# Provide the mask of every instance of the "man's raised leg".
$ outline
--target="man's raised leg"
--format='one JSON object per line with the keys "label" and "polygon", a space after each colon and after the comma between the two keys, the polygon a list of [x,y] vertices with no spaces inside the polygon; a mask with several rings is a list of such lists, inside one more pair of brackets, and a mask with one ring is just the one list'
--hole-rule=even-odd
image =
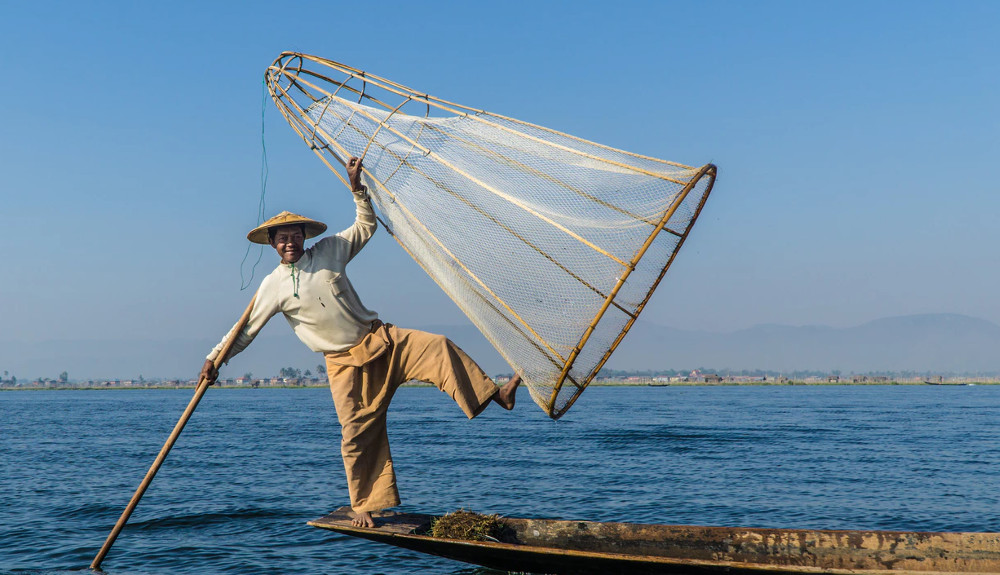
{"label": "man's raised leg", "polygon": [[502,386],[492,398],[494,402],[498,404],[506,410],[512,410],[515,405],[517,388],[521,382],[521,377],[516,373],[507,383]]}

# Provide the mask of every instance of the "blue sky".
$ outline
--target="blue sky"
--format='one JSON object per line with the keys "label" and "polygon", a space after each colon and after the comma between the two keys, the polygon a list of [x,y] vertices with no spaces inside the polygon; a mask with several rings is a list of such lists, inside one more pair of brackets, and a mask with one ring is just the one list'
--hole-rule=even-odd
{"label": "blue sky", "polygon": [[[261,171],[262,72],[285,49],[334,59],[452,101],[527,120],[630,151],[694,165],[712,162],[720,167],[716,189],[684,250],[642,317],[648,321],[681,328],[730,331],[761,323],[853,325],[884,316],[942,312],[964,313],[1000,323],[997,159],[1000,155],[1000,3],[992,2],[366,2],[165,2],[0,2],[0,50],[4,55],[0,111],[0,222],[8,259],[0,284],[0,340],[221,338],[253,293],[239,290],[246,231],[256,223]],[[267,214],[286,209],[323,219],[335,230],[350,225],[354,208],[343,186],[307,149],[268,101],[264,113],[268,167]],[[462,314],[384,232],[348,270],[366,304],[394,323],[411,326],[463,323]],[[258,279],[277,261],[265,252]],[[267,330],[289,333],[279,320]]]}

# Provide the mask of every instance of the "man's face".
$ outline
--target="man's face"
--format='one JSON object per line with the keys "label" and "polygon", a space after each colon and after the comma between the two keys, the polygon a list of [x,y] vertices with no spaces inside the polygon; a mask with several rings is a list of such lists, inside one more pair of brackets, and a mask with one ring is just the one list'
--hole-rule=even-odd
{"label": "man's face", "polygon": [[284,264],[289,264],[297,262],[303,254],[304,234],[300,225],[278,227],[270,244],[276,249]]}

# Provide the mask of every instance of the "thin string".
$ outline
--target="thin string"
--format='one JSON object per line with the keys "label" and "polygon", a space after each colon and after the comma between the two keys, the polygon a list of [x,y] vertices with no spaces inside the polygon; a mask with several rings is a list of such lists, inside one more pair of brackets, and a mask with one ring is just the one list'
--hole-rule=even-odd
{"label": "thin string", "polygon": [[[268,167],[265,137],[265,116],[268,92],[266,78],[262,81],[261,139],[262,152],[261,175],[260,179],[261,185],[261,189],[258,207],[257,222],[258,226],[264,221],[265,207],[265,197],[267,180],[269,171]],[[250,271],[250,278],[245,280],[244,271],[244,265],[253,246],[252,242],[248,246],[240,266],[241,282],[241,292],[252,284],[256,268],[262,258],[263,252],[263,245],[260,246],[258,256]]]}
{"label": "thin string", "polygon": [[293,294],[295,298],[299,298],[298,289],[299,282],[297,274],[297,269],[294,262],[289,264],[291,269],[291,275],[293,286]]}

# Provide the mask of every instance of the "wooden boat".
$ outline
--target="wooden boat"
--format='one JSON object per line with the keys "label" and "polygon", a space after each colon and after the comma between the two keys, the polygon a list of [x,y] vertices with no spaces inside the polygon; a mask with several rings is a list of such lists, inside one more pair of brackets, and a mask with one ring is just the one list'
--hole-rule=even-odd
{"label": "wooden boat", "polygon": [[944,386],[970,386],[975,384],[964,382],[949,382],[937,381],[925,380],[924,383],[929,385]]}
{"label": "wooden boat", "polygon": [[546,573],[779,574],[815,574],[904,575],[954,573],[1000,574],[1000,533],[955,533],[771,529],[661,525],[513,518],[505,518],[510,531],[503,541],[476,541],[434,538],[428,534],[433,515],[386,512],[376,515],[377,528],[352,527],[350,507],[343,507],[328,515],[313,521],[309,525],[433,555],[507,571]]}

